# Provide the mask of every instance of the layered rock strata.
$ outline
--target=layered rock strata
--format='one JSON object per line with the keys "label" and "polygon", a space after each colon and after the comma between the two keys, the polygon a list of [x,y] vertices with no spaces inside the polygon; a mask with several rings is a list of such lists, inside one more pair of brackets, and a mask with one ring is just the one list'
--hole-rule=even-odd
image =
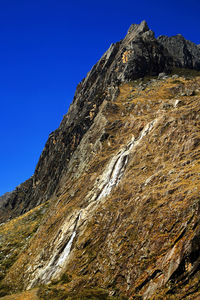
{"label": "layered rock strata", "polygon": [[84,135],[92,125],[100,106],[104,99],[113,99],[118,92],[118,88],[121,83],[126,82],[149,75],[156,75],[162,72],[169,72],[174,65],[178,67],[200,69],[199,59],[200,53],[198,46],[186,40],[180,35],[170,38],[162,36],[156,39],[153,32],[149,28],[144,20],[140,25],[131,25],[125,38],[121,41],[111,45],[107,51],[77,87],[75,95],[72,103],[67,114],[63,119],[59,128],[50,134],[47,142],[37,165],[33,176],[28,180],[17,187],[1,205],[0,221],[2,222],[11,217],[11,218],[19,215],[44,202],[58,192],[58,185],[63,175],[68,169],[68,164],[74,152]]}

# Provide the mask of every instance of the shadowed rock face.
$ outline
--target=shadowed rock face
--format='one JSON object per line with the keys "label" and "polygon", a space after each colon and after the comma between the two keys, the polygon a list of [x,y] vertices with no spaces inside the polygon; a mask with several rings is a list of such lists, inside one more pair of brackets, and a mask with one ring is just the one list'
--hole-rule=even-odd
{"label": "shadowed rock face", "polygon": [[178,35],[172,37],[162,36],[158,37],[158,41],[165,47],[173,58],[175,66],[178,67],[194,69],[200,70],[200,52],[199,45],[197,45],[185,39],[182,35],[178,34]]}
{"label": "shadowed rock face", "polygon": [[28,180],[20,185],[2,204],[2,209],[0,215],[0,221],[3,222],[8,218],[17,216],[44,202],[51,197],[56,195],[58,191],[58,185],[61,179],[68,169],[68,164],[76,148],[85,134],[91,126],[100,106],[104,99],[114,98],[118,91],[118,87],[121,83],[126,82],[149,75],[156,75],[162,72],[170,72],[172,65],[199,69],[199,51],[197,46],[180,36],[170,38],[166,37],[161,37],[157,40],[145,21],[140,24],[131,25],[125,38],[121,41],[111,45],[107,51],[77,87],[73,101],[68,112],[64,117],[59,128],[50,134],[47,142],[36,167],[34,175]]}
{"label": "shadowed rock face", "polygon": [[8,199],[10,199],[12,194],[12,192],[8,192],[4,194],[0,197],[0,208],[4,207],[5,203],[7,203]]}

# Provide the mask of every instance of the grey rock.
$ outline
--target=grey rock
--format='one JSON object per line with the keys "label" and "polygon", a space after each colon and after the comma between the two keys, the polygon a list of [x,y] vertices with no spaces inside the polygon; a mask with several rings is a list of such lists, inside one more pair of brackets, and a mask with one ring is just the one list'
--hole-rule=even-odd
{"label": "grey rock", "polygon": [[7,200],[11,197],[12,193],[13,192],[8,192],[6,193],[1,196],[0,197],[0,208],[2,208],[5,204],[6,202],[7,204]]}
{"label": "grey rock", "polygon": [[145,32],[149,31],[149,28],[146,21],[144,20],[139,24],[132,24],[129,28],[127,34],[128,35],[132,34],[132,37],[137,36],[139,34],[141,34]]}
{"label": "grey rock", "polygon": [[163,45],[168,51],[171,56],[173,57],[174,65],[174,66],[184,68],[188,68],[193,69],[200,70],[200,49],[197,45],[192,42],[185,39],[182,35],[178,34],[178,35],[170,37],[165,36],[161,36],[157,39],[159,43]]}
{"label": "grey rock", "polygon": [[185,95],[188,96],[194,96],[195,94],[195,90],[193,89],[186,89],[185,91]]}
{"label": "grey rock", "polygon": [[163,103],[162,108],[166,110],[170,109],[172,106],[171,104],[167,103]]}
{"label": "grey rock", "polygon": [[163,72],[158,74],[158,79],[164,79],[162,78],[166,77],[167,74]]}
{"label": "grey rock", "polygon": [[175,109],[177,107],[179,107],[183,105],[183,101],[179,99],[177,99],[174,101],[174,105]]}
{"label": "grey rock", "polygon": [[173,79],[177,79],[179,76],[176,74],[175,73],[172,77]]}

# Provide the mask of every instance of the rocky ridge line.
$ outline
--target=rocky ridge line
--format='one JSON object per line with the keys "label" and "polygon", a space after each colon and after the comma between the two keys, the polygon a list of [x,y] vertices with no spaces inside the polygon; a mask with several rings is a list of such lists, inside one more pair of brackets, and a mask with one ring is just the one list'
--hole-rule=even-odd
{"label": "rocky ridge line", "polygon": [[59,185],[68,170],[68,166],[74,152],[85,134],[91,126],[100,106],[104,99],[113,99],[117,94],[121,83],[131,81],[149,75],[157,75],[162,72],[170,72],[173,66],[188,68],[200,69],[199,59],[200,55],[199,47],[180,36],[169,38],[165,37],[155,38],[154,34],[148,27],[147,23],[144,21],[137,25],[131,25],[125,38],[121,41],[111,45],[107,51],[77,87],[73,101],[68,112],[64,117],[59,128],[50,134],[47,142],[41,155],[33,176],[19,186],[7,197],[6,201],[1,201],[2,197],[0,197],[0,203],[1,209],[0,218],[0,222],[3,222],[10,218],[15,217],[28,211],[34,207],[46,201],[52,197],[55,198],[59,195]]}

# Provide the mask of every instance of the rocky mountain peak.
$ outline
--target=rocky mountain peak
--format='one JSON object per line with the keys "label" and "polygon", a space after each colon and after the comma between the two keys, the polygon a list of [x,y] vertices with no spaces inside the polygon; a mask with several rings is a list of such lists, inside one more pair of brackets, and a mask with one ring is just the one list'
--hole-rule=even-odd
{"label": "rocky mountain peak", "polygon": [[132,24],[129,29],[123,41],[123,44],[127,47],[125,48],[130,48],[132,44],[137,42],[137,43],[142,40],[147,42],[150,41],[155,40],[155,36],[153,31],[150,30],[148,26],[146,21],[143,21],[139,24]]}
{"label": "rocky mountain peak", "polygon": [[128,35],[136,35],[141,34],[147,31],[149,31],[149,28],[146,21],[144,20],[139,24],[132,24],[129,28],[127,34]]}

